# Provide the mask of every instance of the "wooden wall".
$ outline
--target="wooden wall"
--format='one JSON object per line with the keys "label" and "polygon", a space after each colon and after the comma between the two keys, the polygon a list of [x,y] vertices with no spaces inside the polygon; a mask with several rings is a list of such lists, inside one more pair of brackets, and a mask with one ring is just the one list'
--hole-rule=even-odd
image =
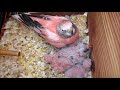
{"label": "wooden wall", "polygon": [[93,47],[93,49],[92,56],[95,63],[95,72],[93,74],[95,78],[120,78],[120,12],[89,12],[88,17],[88,24],[90,31],[90,42]]}

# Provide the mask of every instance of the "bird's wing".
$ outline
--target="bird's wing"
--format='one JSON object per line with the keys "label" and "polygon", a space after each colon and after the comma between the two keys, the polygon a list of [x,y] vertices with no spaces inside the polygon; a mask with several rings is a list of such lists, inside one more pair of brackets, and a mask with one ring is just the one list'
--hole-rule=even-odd
{"label": "bird's wing", "polygon": [[26,13],[18,14],[19,13],[12,15],[12,17],[23,23],[27,26],[35,30],[36,32],[41,33],[41,29],[45,28],[37,21],[32,19],[30,13]]}

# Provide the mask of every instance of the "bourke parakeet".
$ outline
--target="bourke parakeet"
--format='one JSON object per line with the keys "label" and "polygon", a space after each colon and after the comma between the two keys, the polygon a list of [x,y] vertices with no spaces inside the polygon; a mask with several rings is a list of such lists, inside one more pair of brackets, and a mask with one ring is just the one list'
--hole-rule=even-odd
{"label": "bourke parakeet", "polygon": [[50,44],[58,48],[61,48],[71,44],[75,42],[79,37],[79,32],[77,28],[68,18],[62,16],[58,16],[42,15],[33,15],[30,13],[21,13],[23,14],[18,14],[12,15],[12,17],[23,23],[30,28],[32,28],[34,30]]}

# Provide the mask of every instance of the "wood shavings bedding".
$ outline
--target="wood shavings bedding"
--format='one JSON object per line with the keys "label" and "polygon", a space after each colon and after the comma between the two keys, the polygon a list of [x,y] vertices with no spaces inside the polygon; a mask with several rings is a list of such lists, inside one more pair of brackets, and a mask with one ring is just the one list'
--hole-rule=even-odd
{"label": "wood shavings bedding", "polygon": [[[19,57],[7,56],[0,56],[0,77],[3,78],[17,78],[15,77],[20,78],[65,78],[65,77],[64,73],[62,73],[58,74],[54,72],[49,64],[48,65],[44,59],[44,56],[46,53],[53,54],[57,51],[60,50],[56,48],[49,44],[34,31],[30,29],[29,29],[22,24],[17,21],[14,19],[10,18],[8,22],[6,24],[6,29],[2,38],[0,41],[0,49],[12,50],[16,50],[21,52],[21,54]],[[83,38],[85,38],[83,39],[87,44],[89,40],[89,37],[87,36],[85,36],[85,30],[87,30],[86,24],[86,20],[87,16],[83,15],[72,15],[70,17],[74,24],[78,27]],[[92,75],[90,73],[90,75],[88,78]],[[86,38],[83,37],[88,37]],[[11,66],[12,68],[9,67]],[[15,68],[14,66],[15,64]]]}

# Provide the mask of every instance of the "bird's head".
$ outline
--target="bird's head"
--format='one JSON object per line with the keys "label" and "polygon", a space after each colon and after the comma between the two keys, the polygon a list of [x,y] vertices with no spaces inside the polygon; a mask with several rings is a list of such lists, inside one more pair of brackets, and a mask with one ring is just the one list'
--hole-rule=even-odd
{"label": "bird's head", "polygon": [[76,32],[77,31],[77,27],[71,22],[69,20],[65,20],[63,21],[59,24],[57,28],[59,35],[65,38],[69,38],[73,36]]}

